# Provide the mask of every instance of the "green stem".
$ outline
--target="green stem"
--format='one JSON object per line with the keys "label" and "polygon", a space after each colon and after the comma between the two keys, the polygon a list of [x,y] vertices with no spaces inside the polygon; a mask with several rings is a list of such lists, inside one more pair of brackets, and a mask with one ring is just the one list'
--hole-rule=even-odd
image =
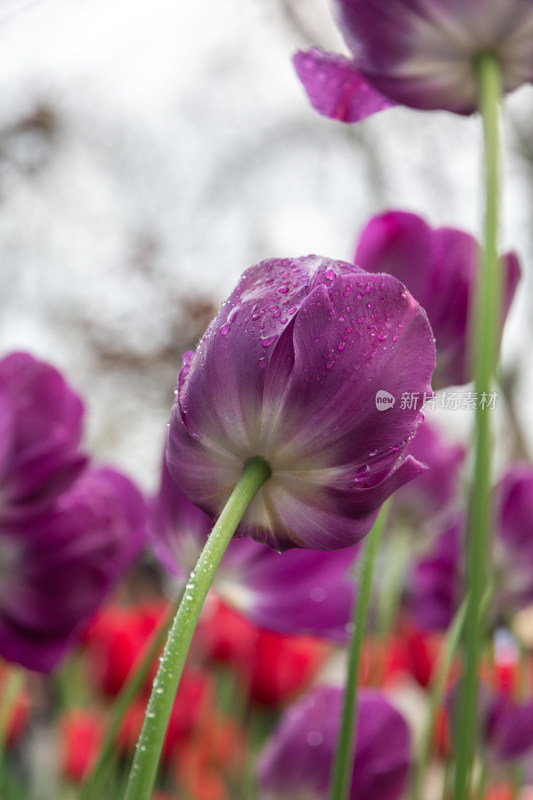
{"label": "green stem", "polygon": [[97,760],[90,774],[80,790],[79,800],[90,800],[98,789],[106,773],[110,760],[117,732],[124,716],[130,704],[139,692],[157,655],[164,643],[171,623],[178,609],[182,595],[181,593],[169,608],[164,618],[157,627],[141,652],[131,673],[116,698],[111,709],[110,720],[106,731],[106,735]]}
{"label": "green stem", "polygon": [[14,708],[19,694],[24,686],[24,671],[17,667],[8,667],[6,676],[3,683],[0,704],[0,775],[2,774],[4,765],[5,744],[7,739],[10,720]]}
{"label": "green stem", "polygon": [[441,707],[453,658],[457,650],[466,615],[467,599],[465,599],[458,611],[447,633],[443,652],[441,656],[435,673],[432,679],[429,697],[428,711],[420,742],[418,757],[416,763],[411,796],[412,800],[420,800],[422,793],[422,785],[425,778],[431,752],[432,739],[438,707]]}
{"label": "green stem", "polygon": [[205,600],[217,569],[236,529],[246,510],[260,488],[271,475],[270,467],[264,459],[258,457],[247,460],[242,475],[213,529],[190,577],[181,603],[173,623],[153,687],[130,775],[125,800],[150,800],[161,751],[172,707],[191,640]]}
{"label": "green stem", "polygon": [[[473,482],[468,521],[466,543],[466,577],[469,599],[466,622],[465,668],[458,736],[454,799],[459,800],[469,797],[469,786],[476,741],[478,693],[478,670],[484,635],[484,620],[480,611],[483,592],[486,584],[491,550],[491,480],[492,438],[489,412],[478,401],[475,418],[475,441]],[[484,247],[477,289],[472,351],[475,373],[475,388],[478,399],[491,391],[491,381],[496,367],[501,315],[500,266],[498,256],[499,174],[499,107],[501,99],[501,74],[497,59],[491,53],[482,53],[476,60],[480,108],[483,120],[485,163],[486,204],[484,230]]]}
{"label": "green stem", "polygon": [[343,709],[333,769],[330,800],[344,800],[348,795],[353,764],[356,739],[355,733],[357,720],[356,698],[359,673],[360,659],[370,601],[374,567],[387,517],[387,502],[382,508],[376,521],[367,538],[360,566],[360,574],[359,587],[355,601],[353,614],[354,626],[349,654],[348,669],[345,687]]}

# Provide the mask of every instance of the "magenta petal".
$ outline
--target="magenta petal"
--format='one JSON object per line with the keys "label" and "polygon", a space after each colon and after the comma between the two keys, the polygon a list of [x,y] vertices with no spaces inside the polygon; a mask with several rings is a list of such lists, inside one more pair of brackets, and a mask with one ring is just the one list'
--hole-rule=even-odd
{"label": "magenta petal", "polygon": [[[273,734],[264,746],[259,758],[259,777],[261,789],[267,796],[282,800],[303,797],[323,800],[327,798],[340,719],[343,693],[339,687],[318,686],[313,689],[285,711]],[[400,713],[379,692],[362,689],[358,695],[358,709],[356,741],[349,800],[396,800],[401,797],[405,787],[410,760],[410,739],[408,727]]]}
{"label": "magenta petal", "polygon": [[357,122],[380,111],[395,105],[395,102],[387,98],[373,87],[358,71],[354,63],[348,59],[338,55],[323,52],[316,48],[306,51],[299,51],[293,58],[296,71],[307,93],[312,106],[323,116],[349,123]]}

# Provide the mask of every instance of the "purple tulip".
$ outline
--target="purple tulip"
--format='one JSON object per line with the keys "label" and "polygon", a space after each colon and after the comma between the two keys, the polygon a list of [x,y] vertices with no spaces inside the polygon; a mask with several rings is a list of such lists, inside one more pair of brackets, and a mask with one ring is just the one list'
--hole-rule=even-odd
{"label": "purple tulip", "polygon": [[[262,456],[273,472],[249,506],[238,531],[281,551],[293,547],[337,549],[355,544],[369,531],[384,500],[396,489],[422,472],[424,467],[403,452],[417,428],[421,401],[404,406],[399,402],[404,393],[420,398],[431,393],[429,382],[435,359],[433,336],[424,311],[397,280],[387,275],[372,275],[343,262],[311,256],[299,259],[268,260],[248,269],[193,353],[185,354],[170,424],[167,459],[170,472],[192,501],[213,517],[218,516],[250,457]],[[390,400],[383,408],[378,401],[384,396]]]}
{"label": "purple tulip", "polygon": [[497,486],[495,492],[495,514],[498,526],[498,534],[495,545],[494,561],[498,577],[498,591],[502,605],[517,610],[533,602],[533,468],[531,464],[522,463],[511,465]]}
{"label": "purple tulip", "polygon": [[145,505],[142,495],[126,477],[110,469],[87,470],[70,489],[62,493],[53,504],[32,518],[21,518],[16,522],[0,529],[0,655],[33,670],[45,672],[53,668],[72,644],[79,627],[93,614],[115,582],[137,554],[143,542],[145,533]]}
{"label": "purple tulip", "polygon": [[[328,552],[296,549],[280,554],[249,538],[232,540],[214,579],[214,591],[260,627],[286,633],[308,633],[343,642],[347,639],[347,626],[350,620],[355,590],[354,563],[357,559],[359,546]],[[212,526],[210,519],[188,499],[171,477],[163,463],[160,491],[152,503],[149,526],[149,533],[154,550],[162,564],[173,576],[185,580],[194,567]]]}
{"label": "purple tulip", "polygon": [[[471,306],[474,300],[479,268],[481,249],[474,237],[465,232],[450,228],[433,229],[421,218],[415,214],[398,211],[389,211],[370,220],[361,235],[355,256],[355,264],[370,272],[387,272],[401,280],[427,312],[436,339],[437,364],[433,379],[434,388],[468,383],[473,377],[468,357],[468,329]],[[520,275],[518,257],[512,252],[501,257],[504,296],[501,329],[511,304]]]}
{"label": "purple tulip", "polygon": [[0,524],[40,510],[76,479],[87,463],[87,458],[79,449],[82,434],[83,406],[81,399],[71,389],[56,369],[26,353],[14,353],[0,360],[0,493],[2,500],[0,507]]}
{"label": "purple tulip", "polygon": [[[493,552],[493,560],[496,583],[490,613],[493,624],[497,624],[533,602],[533,467],[529,464],[515,464],[508,468],[504,476],[495,488]],[[458,514],[448,520],[426,552],[413,563],[409,580],[409,597],[413,614],[420,625],[427,629],[447,629],[459,606],[464,570],[463,549],[465,530],[465,519]]]}
{"label": "purple tulip", "polygon": [[[285,712],[273,734],[264,747],[259,759],[260,796],[265,800],[291,800],[304,797],[308,800],[326,800],[328,792],[344,694],[340,688],[320,686],[313,689]],[[358,699],[357,739],[349,800],[395,800],[401,796],[405,787],[410,759],[410,736],[408,728],[401,714],[378,691],[360,690]]]}
{"label": "purple tulip", "polygon": [[533,747],[533,700],[522,703],[517,702],[507,695],[500,693],[489,695],[483,698],[482,709],[483,721],[482,725],[484,745],[491,757],[502,764],[511,762],[531,754]]}
{"label": "purple tulip", "polygon": [[466,449],[461,445],[450,443],[437,428],[425,420],[418,428],[415,436],[409,444],[406,452],[428,467],[427,471],[410,483],[398,490],[394,497],[395,512],[405,517],[415,525],[434,516],[453,505],[457,504],[462,467],[466,456]]}
{"label": "purple tulip", "polygon": [[448,629],[459,607],[462,594],[464,521],[462,515],[456,515],[447,521],[427,552],[413,562],[408,582],[409,590],[409,602],[412,613],[418,626],[426,630],[435,630],[444,631]]}
{"label": "purple tulip", "polygon": [[395,104],[426,110],[442,109],[461,114],[471,114],[477,107],[476,57],[487,52],[494,54],[501,68],[503,91],[509,92],[533,79],[533,0],[527,0],[382,0],[334,0],[339,27],[351,54],[351,58],[325,53],[317,49],[297,53],[294,59],[297,72],[314,108],[323,115],[346,122],[355,122]]}

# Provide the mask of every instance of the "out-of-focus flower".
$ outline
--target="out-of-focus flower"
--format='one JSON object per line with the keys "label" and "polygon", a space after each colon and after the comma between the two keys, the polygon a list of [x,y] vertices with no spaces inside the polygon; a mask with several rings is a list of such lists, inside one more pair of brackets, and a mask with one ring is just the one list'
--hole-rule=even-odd
{"label": "out-of-focus flower", "polygon": [[[138,660],[147,641],[156,627],[162,620],[169,605],[165,601],[129,606],[109,606],[99,610],[88,626],[83,636],[83,642],[88,679],[104,693],[113,696],[119,692]],[[157,669],[155,662],[151,673],[146,680],[146,689],[149,693]]]}
{"label": "out-of-focus flower", "polygon": [[80,450],[84,409],[81,399],[68,385],[57,370],[25,353],[17,352],[0,359],[0,526],[7,525],[10,521],[39,511],[77,478],[87,462],[87,458]]}
{"label": "out-of-focus flower", "polygon": [[533,79],[533,5],[531,0],[477,0],[470,2],[455,0],[386,0],[334,0],[338,23],[352,58],[325,53],[317,49],[297,53],[294,59],[297,72],[314,108],[323,115],[346,122],[356,122],[389,106],[399,104],[422,110],[441,109],[468,115],[477,109],[478,92],[475,60],[482,54],[492,53],[500,65],[504,92],[508,92]]}
{"label": "out-of-focus flower", "polygon": [[[340,688],[320,686],[312,690],[286,711],[276,729],[261,753],[259,763],[259,775],[262,800],[304,797],[309,800],[323,800],[327,797],[341,713],[343,693]],[[403,795],[410,761],[410,738],[408,728],[402,716],[380,693],[369,690],[360,690],[358,698],[357,736],[349,800],[395,800]]]}
{"label": "out-of-focus flower", "polygon": [[[482,683],[478,710],[480,738],[480,745],[492,762],[507,764],[529,756],[533,751],[533,701],[519,702],[507,693],[497,692]],[[456,737],[455,727],[458,719],[459,683],[456,683],[447,703],[447,709],[452,737],[452,747]]]}
{"label": "out-of-focus flower", "polygon": [[61,761],[61,771],[66,778],[75,783],[80,783],[90,772],[95,762],[104,738],[105,724],[101,712],[90,709],[84,708],[70,710],[64,713],[60,719],[59,726]]}
{"label": "out-of-focus flower", "polygon": [[399,635],[391,635],[386,638],[378,635],[367,635],[364,641],[361,656],[359,681],[361,686],[376,687],[390,687],[404,683],[409,673],[410,663],[409,656],[403,637]]}
{"label": "out-of-focus flower", "polygon": [[497,590],[502,605],[517,610],[533,602],[533,465],[525,463],[510,465],[495,490],[495,514],[498,534],[495,540],[494,560],[498,578]]}
{"label": "out-of-focus flower", "polygon": [[207,659],[232,668],[237,672],[244,694],[253,702],[266,706],[275,706],[283,704],[305,689],[313,679],[331,651],[331,647],[322,640],[315,637],[283,634],[258,628],[231,607],[211,598],[207,611],[203,616],[197,633],[197,637]]}
{"label": "out-of-focus flower", "polygon": [[[162,752],[162,760],[168,767],[171,763],[177,747],[187,742],[190,737],[201,723],[205,715],[213,705],[213,685],[211,676],[203,669],[197,666],[187,665],[180,682],[180,686],[175,698],[165,736]],[[117,748],[128,753],[134,752],[144,721],[146,710],[146,698],[139,698],[131,702],[126,713],[123,718],[117,734]]]}
{"label": "out-of-focus flower", "polygon": [[303,691],[315,676],[330,652],[330,648],[323,642],[313,637],[280,634],[271,631],[259,630],[254,649],[252,668],[248,675],[250,682],[250,699],[263,706],[272,706],[281,705]]}
{"label": "out-of-focus flower", "polygon": [[[514,464],[509,467],[495,488],[493,552],[493,561],[495,576],[495,588],[489,612],[493,625],[508,621],[509,617],[533,601],[533,467],[528,464]],[[458,609],[461,595],[461,586],[464,573],[463,544],[465,532],[465,519],[458,513],[445,519],[439,533],[423,554],[413,562],[408,582],[411,611],[419,625],[428,630],[443,630],[447,628]]]}
{"label": "out-of-focus flower", "polygon": [[49,671],[72,645],[75,634],[101,603],[112,586],[137,554],[144,541],[146,516],[145,501],[134,485],[123,475],[109,468],[87,470],[68,491],[62,493],[54,504],[30,519],[22,518],[0,529],[0,551],[2,555],[2,569],[0,579],[0,652],[5,658],[37,671]]}
{"label": "out-of-focus flower", "polygon": [[464,533],[464,520],[462,515],[455,515],[447,521],[427,552],[413,562],[408,583],[409,589],[409,601],[412,614],[417,624],[425,630],[436,631],[444,631],[448,629],[459,607],[461,597],[462,559],[462,544]]}
{"label": "out-of-focus flower", "polygon": [[397,491],[394,496],[394,506],[395,516],[400,515],[415,525],[425,520],[430,520],[437,514],[457,504],[459,500],[459,491],[461,471],[467,451],[462,445],[450,443],[443,434],[426,419],[418,428],[416,434],[408,445],[406,452],[428,467],[427,471]]}
{"label": "out-of-focus flower", "polygon": [[183,795],[200,800],[228,800],[231,796],[229,787],[241,778],[246,752],[244,735],[233,719],[226,717],[217,711],[206,716],[197,729],[193,737],[176,749],[177,785]]}
{"label": "out-of-focus flower", "polygon": [[[484,800],[513,800],[514,790],[512,786],[508,784],[497,784],[499,785],[492,786],[488,788],[484,797]],[[529,794],[527,798],[521,791],[522,800],[528,800]]]}
{"label": "out-of-focus flower", "polygon": [[[9,746],[14,746],[26,729],[30,714],[30,696],[26,685],[22,685],[17,690],[14,697],[10,698],[10,707],[5,724],[5,730],[6,744]],[[9,674],[12,668],[7,665],[0,666],[0,703],[5,703],[4,691],[9,681]]]}
{"label": "out-of-focus flower", "polygon": [[[279,631],[315,634],[343,642],[347,639],[346,626],[350,620],[355,590],[353,572],[359,549],[357,545],[337,551],[291,550],[280,555],[267,546],[248,538],[233,540],[228,547],[214,581],[214,592],[241,611],[257,625]],[[185,580],[194,567],[212,526],[208,517],[191,502],[172,478],[163,462],[159,494],[152,502],[149,526],[149,534],[156,554],[165,568],[178,579]]]}
{"label": "out-of-focus flower", "polygon": [[[437,363],[432,383],[435,389],[450,385],[460,385],[472,380],[473,374],[469,358],[468,330],[471,307],[474,300],[479,272],[481,249],[475,238],[466,232],[451,228],[432,228],[417,214],[399,211],[389,211],[371,219],[361,234],[355,255],[355,264],[370,272],[388,272],[403,282],[426,311],[436,339]],[[511,252],[501,258],[503,294],[501,330],[510,307],[520,276],[519,262],[515,253]]]}
{"label": "out-of-focus flower", "polygon": [[403,623],[402,634],[405,644],[406,652],[408,656],[409,670],[414,679],[424,688],[428,688],[434,676],[438,658],[443,646],[443,636],[438,633],[429,633],[424,629],[416,627],[412,623],[408,624]]}
{"label": "out-of-focus flower", "polygon": [[425,313],[398,281],[387,275],[371,275],[347,263],[311,256],[303,258],[265,261],[247,270],[200,342],[195,353],[187,353],[178,380],[178,392],[171,419],[167,455],[169,470],[191,500],[213,517],[218,515],[239,479],[247,459],[259,456],[267,461],[273,473],[248,507],[238,531],[281,551],[295,546],[312,549],[338,549],[357,543],[370,529],[381,505],[392,492],[424,470],[412,457],[402,457],[419,421],[419,403],[403,409],[400,402],[379,409],[376,397],[380,391],[399,399],[405,391],[421,397],[431,394],[430,380],[435,358],[433,336]]}

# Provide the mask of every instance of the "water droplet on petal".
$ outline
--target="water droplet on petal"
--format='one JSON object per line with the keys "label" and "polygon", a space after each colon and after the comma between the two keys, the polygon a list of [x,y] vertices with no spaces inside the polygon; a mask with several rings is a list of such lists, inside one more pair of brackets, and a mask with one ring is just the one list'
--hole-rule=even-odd
{"label": "water droplet on petal", "polygon": [[261,345],[265,348],[269,346],[277,340],[277,336],[276,335],[272,335],[261,340]]}
{"label": "water droplet on petal", "polygon": [[325,274],[326,279],[331,281],[335,279],[336,275],[335,271],[331,268],[327,270]]}
{"label": "water droplet on petal", "polygon": [[222,326],[220,330],[220,334],[224,336],[228,334],[230,329],[230,325],[226,324]]}

